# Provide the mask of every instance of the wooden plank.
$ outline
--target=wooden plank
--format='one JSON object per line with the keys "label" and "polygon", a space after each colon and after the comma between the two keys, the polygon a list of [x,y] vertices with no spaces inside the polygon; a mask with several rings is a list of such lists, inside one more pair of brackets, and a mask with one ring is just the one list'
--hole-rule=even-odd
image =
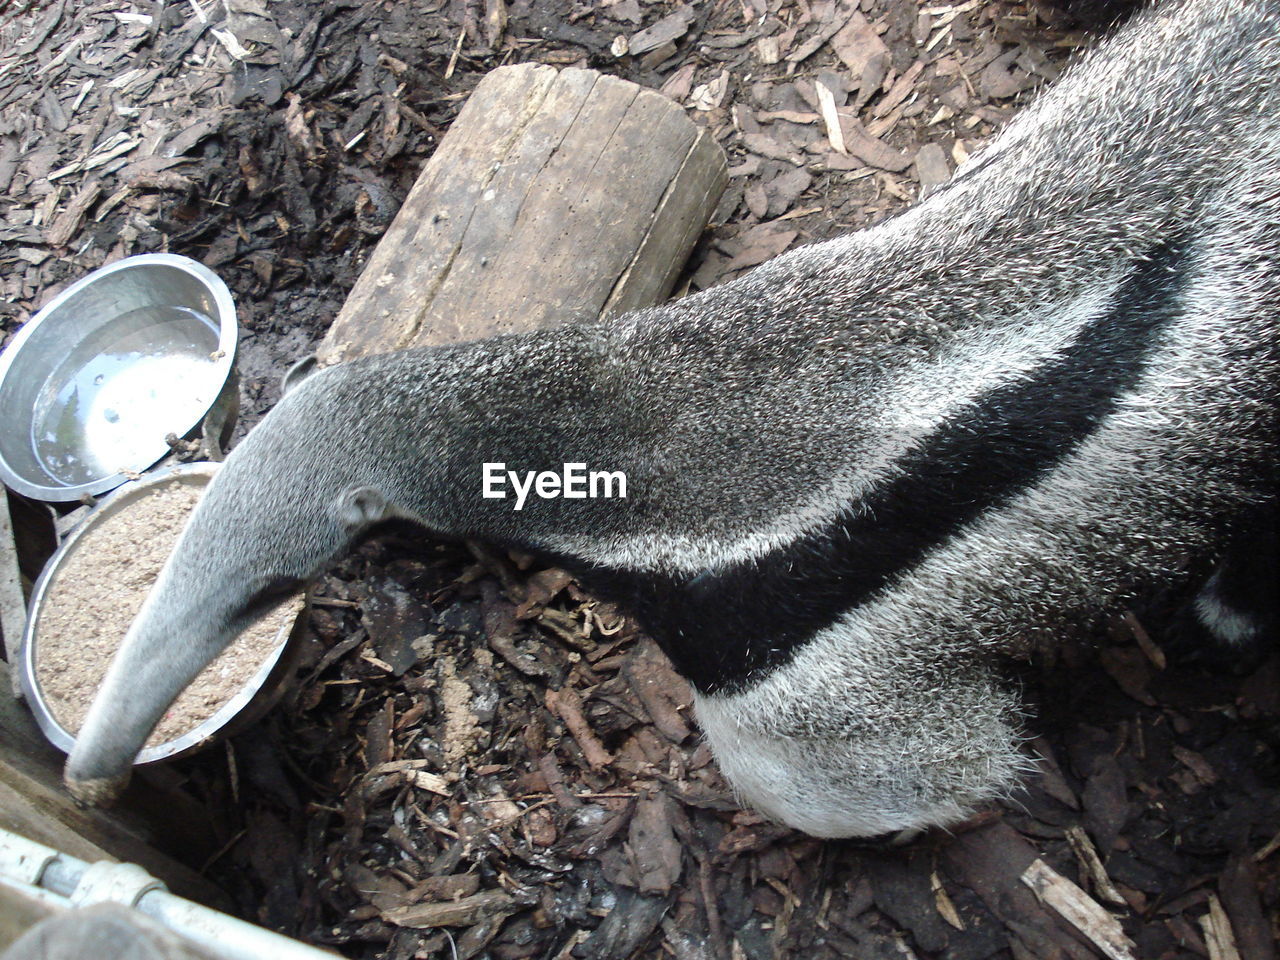
{"label": "wooden plank", "polygon": [[189,855],[199,859],[210,840],[203,820],[192,820],[192,810],[172,795],[155,796],[142,781],[131,787],[117,810],[78,808],[61,783],[62,754],[47,742],[24,707],[10,697],[7,669],[0,663],[0,827],[87,861],[109,860],[135,862],[166,883],[177,894],[221,909],[228,902],[224,893],[192,869],[156,847],[158,836],[181,844]]}
{"label": "wooden plank", "polygon": [[[16,545],[7,492],[0,486],[0,632],[3,636],[5,659],[9,664],[18,664],[20,655],[21,643],[26,624],[26,602],[22,587]],[[15,697],[20,696],[15,670],[9,688]]]}
{"label": "wooden plank", "polygon": [[[43,790],[21,792],[8,782],[13,779],[9,770],[2,770],[0,777],[0,828],[53,848],[72,856],[92,862],[99,860],[117,860],[100,847],[90,842],[47,810]],[[28,793],[35,793],[35,799],[28,799]]]}
{"label": "wooden plank", "polygon": [[378,245],[318,352],[324,364],[406,347],[457,342],[577,320],[592,320],[660,302],[667,294],[728,179],[722,150],[670,100],[629,82],[590,71],[526,64],[496,69],[482,81],[423,170],[392,225]]}

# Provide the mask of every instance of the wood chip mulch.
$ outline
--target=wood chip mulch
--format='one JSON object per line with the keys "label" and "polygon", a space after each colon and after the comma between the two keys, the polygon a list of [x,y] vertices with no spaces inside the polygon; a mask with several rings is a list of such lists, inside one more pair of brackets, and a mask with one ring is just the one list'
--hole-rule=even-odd
{"label": "wood chip mulch", "polygon": [[1037,705],[1027,750],[1043,771],[1025,790],[950,833],[928,834],[906,845],[815,841],[739,809],[695,731],[688,688],[652,644],[613,608],[582,593],[564,572],[474,547],[425,547],[412,530],[369,541],[323,581],[311,623],[316,637],[291,702],[192,773],[191,788],[217,808],[239,812],[243,834],[212,871],[255,878],[241,893],[249,916],[307,939],[371,957],[723,958],[825,957],[1070,958],[1274,957],[1280,808],[1274,741],[1280,714],[1280,658],[1272,658],[1245,678],[1172,665],[1132,613],[1114,623],[1097,651],[1070,643],[1059,662],[1033,665],[1022,676]]}
{"label": "wood chip mulch", "polygon": [[[644,635],[562,575],[521,558],[427,544],[407,530],[365,544],[322,580],[300,684],[265,721],[216,750],[146,774],[203,818],[208,849],[185,851],[231,891],[245,916],[353,957],[774,959],[779,958],[1275,958],[1280,902],[1280,658],[1219,673],[1165,655],[1171,631],[1157,614],[1121,618],[1088,644],[1066,638],[1055,661],[1015,666],[1030,703],[1027,749],[1043,772],[1027,789],[949,834],[926,835],[902,846],[814,841],[739,809],[697,735],[687,689]],[[593,66],[663,91],[713,132],[729,154],[733,182],[679,292],[720,283],[791,247],[879,221],[940,183],[1090,36],[1080,20],[1047,3],[998,0],[725,0],[703,3],[435,0],[404,2],[223,0],[59,2],[12,3],[0,11],[0,331],[5,340],[60,288],[99,265],[132,253],[169,250],[203,260],[227,279],[241,312],[244,429],[275,402],[279,375],[321,337],[370,251],[468,92],[488,68],[515,60]]]}

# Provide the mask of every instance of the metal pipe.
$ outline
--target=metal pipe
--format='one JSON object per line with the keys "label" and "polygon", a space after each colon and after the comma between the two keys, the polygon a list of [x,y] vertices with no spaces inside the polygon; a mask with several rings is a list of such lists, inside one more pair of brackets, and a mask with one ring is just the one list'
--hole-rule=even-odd
{"label": "metal pipe", "polygon": [[162,882],[137,865],[104,861],[90,864],[0,828],[0,881],[24,892],[38,891],[40,900],[67,909],[99,902],[118,902],[137,910],[222,960],[333,960],[335,955],[176,896],[166,890]]}

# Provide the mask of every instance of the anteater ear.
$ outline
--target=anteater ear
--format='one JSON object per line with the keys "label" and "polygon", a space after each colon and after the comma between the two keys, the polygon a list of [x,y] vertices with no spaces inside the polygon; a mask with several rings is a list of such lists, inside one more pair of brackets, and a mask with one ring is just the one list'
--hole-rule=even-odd
{"label": "anteater ear", "polygon": [[318,359],[314,354],[295,363],[284,375],[282,379],[282,395],[286,395],[317,370]]}
{"label": "anteater ear", "polygon": [[367,486],[358,486],[349,488],[338,495],[333,504],[333,514],[338,523],[350,533],[356,533],[391,516],[392,511],[384,494],[376,488]]}

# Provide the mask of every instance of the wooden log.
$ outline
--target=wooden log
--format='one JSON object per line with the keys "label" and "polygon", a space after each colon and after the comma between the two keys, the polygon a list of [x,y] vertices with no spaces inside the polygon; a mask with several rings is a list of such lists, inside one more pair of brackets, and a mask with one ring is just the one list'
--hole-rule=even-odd
{"label": "wooden log", "polygon": [[727,181],[725,156],[708,133],[691,122],[677,105],[655,92],[593,71],[526,64],[496,69],[481,82],[426,165],[390,228],[379,243],[317,353],[324,364],[401,348],[463,341],[568,322],[610,317],[665,299]]}

